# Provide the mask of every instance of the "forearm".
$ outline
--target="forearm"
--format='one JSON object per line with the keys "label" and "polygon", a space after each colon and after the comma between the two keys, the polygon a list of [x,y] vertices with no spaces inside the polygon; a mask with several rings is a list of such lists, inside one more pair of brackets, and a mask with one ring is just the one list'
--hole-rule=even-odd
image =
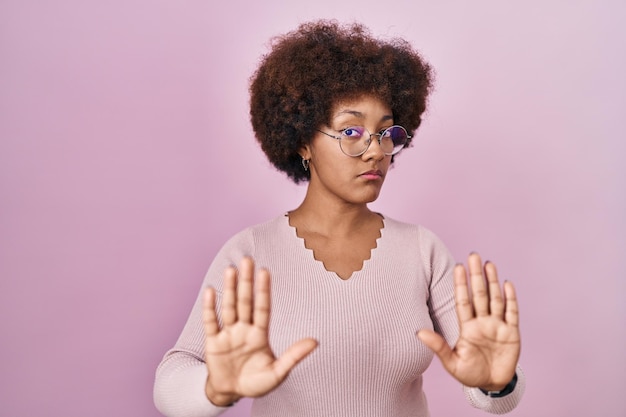
{"label": "forearm", "polygon": [[206,364],[182,352],[173,352],[168,355],[158,367],[156,375],[153,395],[155,405],[162,414],[168,417],[216,417],[229,408],[220,407],[211,403],[207,397],[205,390],[207,375]]}

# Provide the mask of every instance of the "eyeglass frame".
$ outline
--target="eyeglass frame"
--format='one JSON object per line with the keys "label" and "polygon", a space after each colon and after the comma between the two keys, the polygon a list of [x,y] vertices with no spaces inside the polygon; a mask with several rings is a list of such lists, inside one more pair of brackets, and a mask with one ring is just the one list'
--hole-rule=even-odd
{"label": "eyeglass frame", "polygon": [[369,138],[367,140],[367,145],[363,151],[357,154],[353,155],[348,154],[343,148],[341,144],[342,137],[333,135],[318,129],[315,129],[319,132],[325,135],[334,139],[338,140],[341,151],[347,156],[354,157],[358,157],[364,154],[369,148],[372,142],[372,136],[378,136],[377,140],[380,146],[384,134],[390,129],[398,127],[402,129],[406,134],[406,140],[402,147],[401,147],[396,151],[391,153],[383,152],[386,156],[392,156],[397,154],[404,149],[404,145],[414,136],[409,135],[407,129],[400,125],[393,125],[383,130],[379,133],[372,134],[367,128],[363,126],[356,126],[350,126],[346,128],[341,130],[336,130],[339,132],[344,132],[345,130],[352,129],[356,127],[361,127],[369,134]]}

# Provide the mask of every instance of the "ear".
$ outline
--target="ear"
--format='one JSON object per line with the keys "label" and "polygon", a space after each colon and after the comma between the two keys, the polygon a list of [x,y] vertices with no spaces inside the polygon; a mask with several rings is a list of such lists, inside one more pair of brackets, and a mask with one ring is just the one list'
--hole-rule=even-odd
{"label": "ear", "polygon": [[310,160],[311,158],[311,151],[310,144],[306,143],[308,144],[304,144],[298,151],[298,153],[303,159]]}

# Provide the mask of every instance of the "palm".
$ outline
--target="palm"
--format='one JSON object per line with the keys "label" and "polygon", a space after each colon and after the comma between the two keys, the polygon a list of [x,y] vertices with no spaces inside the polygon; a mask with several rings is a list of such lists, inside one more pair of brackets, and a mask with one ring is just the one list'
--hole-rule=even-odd
{"label": "palm", "polygon": [[255,298],[253,295],[253,283],[254,267],[251,259],[244,258],[238,272],[232,267],[225,272],[222,305],[222,327],[218,323],[215,308],[215,293],[212,288],[206,289],[203,318],[205,324],[206,342],[205,357],[209,375],[206,388],[207,396],[218,405],[224,405],[245,396],[250,397],[262,396],[277,387],[296,364],[315,349],[317,342],[312,339],[303,339],[295,343],[277,359],[270,348],[268,340],[268,330],[270,307],[270,279],[267,271],[260,271],[257,278]]}
{"label": "palm", "polygon": [[483,275],[483,269],[480,257],[474,253],[468,259],[472,296],[470,298],[465,268],[461,266],[455,267],[455,296],[460,328],[460,337],[452,350],[439,334],[429,331],[421,331],[419,336],[421,340],[437,353],[446,369],[458,380],[466,386],[479,387],[490,390],[498,390],[505,386],[513,377],[520,351],[520,336],[518,326],[518,317],[517,302],[513,285],[505,282],[504,290],[506,298],[503,298],[495,267],[492,263],[487,263],[484,268],[486,279]]}
{"label": "palm", "polygon": [[512,379],[511,364],[516,364],[519,354],[519,333],[516,328],[491,317],[473,319],[461,326],[461,334],[454,349],[458,358],[456,362],[452,364],[453,368],[450,372],[468,386],[486,387],[493,381],[505,381],[504,385]]}
{"label": "palm", "polygon": [[260,329],[251,325],[238,323],[221,331],[218,335],[207,337],[206,346],[206,362],[213,375],[230,375],[239,377],[228,379],[228,383],[222,378],[220,384],[229,391],[238,392],[243,396],[255,397],[263,394],[278,384],[280,378],[272,366],[276,359],[268,344],[266,334]]}

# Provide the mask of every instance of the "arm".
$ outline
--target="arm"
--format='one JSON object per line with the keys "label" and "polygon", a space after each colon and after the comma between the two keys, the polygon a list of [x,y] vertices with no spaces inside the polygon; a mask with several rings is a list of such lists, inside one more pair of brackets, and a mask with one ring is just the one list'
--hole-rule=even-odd
{"label": "arm", "polygon": [[244,258],[241,262],[239,270],[231,267],[226,270],[224,278],[224,289],[222,307],[222,324],[217,321],[214,288],[208,288],[205,293],[203,315],[206,338],[206,347],[205,356],[208,375],[205,387],[206,396],[215,405],[226,406],[237,401],[242,397],[257,397],[265,395],[281,384],[292,368],[317,347],[317,343],[314,339],[306,338],[294,343],[277,359],[269,346],[268,333],[270,309],[270,276],[267,270],[258,271],[255,283],[254,263],[251,258]]}
{"label": "arm", "polygon": [[231,265],[236,265],[237,261],[245,256],[254,254],[254,245],[251,233],[244,231],[230,238],[215,256],[202,283],[201,288],[185,325],[174,347],[166,353],[157,368],[153,393],[155,406],[164,415],[168,417],[216,417],[228,408],[216,406],[209,401],[205,393],[205,386],[208,374],[204,356],[205,344],[205,337],[202,316],[204,300],[204,288],[211,287],[215,288],[217,296],[216,303],[220,306],[223,281],[223,271]]}
{"label": "arm", "polygon": [[[432,252],[441,252],[444,256],[431,253],[432,272],[430,308],[437,333],[427,330],[420,331],[418,337],[437,354],[447,371],[456,379],[463,384],[466,395],[471,404],[485,411],[500,414],[512,410],[518,403],[524,390],[525,382],[523,373],[517,365],[520,349],[517,302],[513,285],[507,282],[501,289],[493,263],[488,263],[483,267],[479,256],[473,253],[468,260],[471,286],[468,286],[465,268],[461,264],[452,267],[447,249],[437,247],[441,242],[435,242]],[[513,389],[505,395],[499,396],[488,395],[487,391],[500,391],[508,385],[517,373],[517,380]],[[454,311],[452,307],[451,287],[454,287]],[[458,324],[454,323],[455,311]],[[441,264],[446,266],[443,273]]]}
{"label": "arm", "polygon": [[[244,255],[238,270],[230,262],[225,265],[224,258],[231,259],[241,255],[242,250],[234,250],[230,248],[223,249],[211,266],[201,292],[188,321],[174,349],[168,352],[158,368],[154,391],[155,405],[164,415],[174,417],[212,417],[221,414],[228,406],[244,396],[255,397],[264,395],[280,384],[294,366],[317,347],[317,342],[311,339],[304,339],[295,343],[279,358],[275,358],[268,344],[268,330],[270,307],[270,277],[268,271],[262,270],[255,275],[253,260]],[[214,278],[217,269],[223,269],[223,280]],[[232,256],[224,257],[222,253],[228,253]],[[234,246],[240,248],[246,244]]]}

